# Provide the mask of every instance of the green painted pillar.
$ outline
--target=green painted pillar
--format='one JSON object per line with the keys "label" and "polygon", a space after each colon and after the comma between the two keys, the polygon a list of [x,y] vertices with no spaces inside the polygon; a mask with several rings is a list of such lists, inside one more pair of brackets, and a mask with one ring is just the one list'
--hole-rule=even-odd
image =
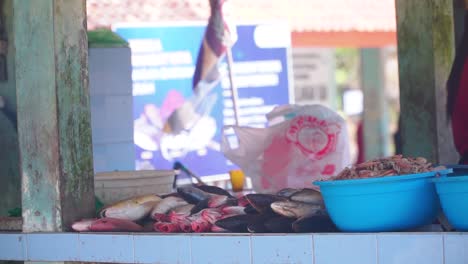
{"label": "green painted pillar", "polygon": [[12,13],[13,8],[11,0],[0,1],[3,6],[1,9],[3,12],[3,25],[0,25],[6,31],[7,45],[7,54],[6,58],[7,68],[7,80],[0,80],[0,95],[4,101],[4,110],[0,112],[0,150],[0,184],[0,216],[4,216],[8,215],[8,210],[21,207],[21,180],[19,170],[19,160],[18,137],[14,123],[8,118],[6,112],[16,115],[16,95],[15,72],[15,64],[13,30],[13,25],[12,16],[8,15]]}
{"label": "green painted pillar", "polygon": [[365,48],[360,50],[361,58],[361,82],[364,100],[363,125],[365,159],[368,160],[389,155],[389,146],[388,117],[385,96],[385,89],[383,55],[381,49],[377,48]]}
{"label": "green painted pillar", "polygon": [[61,231],[68,230],[72,222],[80,218],[93,216],[94,210],[94,192],[89,95],[88,84],[86,13],[85,0],[13,0],[13,13],[16,71],[17,102],[18,112],[18,127],[22,184],[23,232]]}
{"label": "green painted pillar", "polygon": [[400,99],[402,123],[402,141],[403,154],[407,155],[427,157],[430,161],[440,163],[453,163],[457,161],[457,154],[454,149],[452,135],[446,117],[446,83],[454,56],[454,32],[452,0],[396,0],[400,87]]}

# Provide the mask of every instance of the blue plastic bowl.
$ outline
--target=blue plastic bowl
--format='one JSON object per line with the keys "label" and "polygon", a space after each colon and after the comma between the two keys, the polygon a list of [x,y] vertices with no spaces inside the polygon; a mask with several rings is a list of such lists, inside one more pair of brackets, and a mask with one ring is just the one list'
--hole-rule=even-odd
{"label": "blue plastic bowl", "polygon": [[440,200],[441,206],[448,220],[453,227],[460,231],[468,231],[468,166],[453,166],[454,173],[444,177],[433,179]]}
{"label": "blue plastic bowl", "polygon": [[364,179],[359,179],[332,181],[318,181],[313,183],[320,187],[327,210],[334,223],[341,231],[350,232],[382,232],[408,230],[430,224],[435,220],[440,209],[440,205],[432,178],[436,175],[436,171],[417,174]]}

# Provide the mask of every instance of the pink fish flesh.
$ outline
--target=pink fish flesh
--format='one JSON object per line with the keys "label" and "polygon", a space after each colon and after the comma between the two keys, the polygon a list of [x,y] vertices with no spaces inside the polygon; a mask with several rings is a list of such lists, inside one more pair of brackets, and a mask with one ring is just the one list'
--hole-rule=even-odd
{"label": "pink fish flesh", "polygon": [[89,230],[91,231],[104,232],[124,232],[122,231],[131,232],[136,232],[143,231],[143,227],[129,220],[113,218],[105,217],[107,218],[102,218],[95,221],[89,226]]}
{"label": "pink fish flesh", "polygon": [[195,221],[191,223],[191,226],[193,231],[199,233],[203,232],[207,232],[211,231],[211,229],[212,225],[208,222],[201,220],[197,221]]}
{"label": "pink fish flesh", "polygon": [[205,209],[201,211],[201,218],[205,221],[211,224],[213,224],[219,219],[222,217],[222,214],[220,210],[216,209]]}
{"label": "pink fish flesh", "polygon": [[180,230],[180,228],[178,224],[174,223],[160,222],[158,222],[154,224],[154,229],[157,231],[165,233],[170,233],[179,232]]}
{"label": "pink fish flesh", "polygon": [[175,223],[179,223],[185,220],[189,215],[189,213],[177,213],[173,211],[168,215],[168,220],[167,222]]}
{"label": "pink fish flesh", "polygon": [[249,205],[249,201],[247,199],[245,195],[243,197],[242,195],[239,199],[238,197],[238,206],[240,206],[244,207],[248,205]]}
{"label": "pink fish flesh", "polygon": [[154,219],[158,222],[170,222],[169,216],[166,214],[159,213],[155,213],[152,217]]}
{"label": "pink fish flesh", "polygon": [[188,219],[184,219],[184,220],[179,222],[178,224],[181,231],[186,233],[190,233],[192,232],[192,228],[191,223]]}

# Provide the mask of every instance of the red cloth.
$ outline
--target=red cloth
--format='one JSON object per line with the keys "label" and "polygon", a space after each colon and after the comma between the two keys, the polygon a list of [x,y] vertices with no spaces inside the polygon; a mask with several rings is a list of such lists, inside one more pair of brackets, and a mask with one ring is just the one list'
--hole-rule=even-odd
{"label": "red cloth", "polygon": [[[468,60],[466,60],[464,64],[463,71],[460,80],[453,113],[452,114],[452,123],[453,135],[456,148],[460,155],[467,157],[468,153]],[[468,165],[468,160],[466,157],[464,162],[464,163]]]}

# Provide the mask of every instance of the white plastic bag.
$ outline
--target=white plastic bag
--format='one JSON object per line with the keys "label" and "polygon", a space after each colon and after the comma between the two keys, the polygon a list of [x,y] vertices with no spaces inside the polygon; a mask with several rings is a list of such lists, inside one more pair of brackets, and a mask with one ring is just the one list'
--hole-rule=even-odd
{"label": "white plastic bag", "polygon": [[322,105],[311,105],[305,106],[288,105],[277,107],[266,115],[270,126],[266,128],[236,127],[225,127],[233,129],[238,142],[236,147],[231,145],[228,138],[224,135],[221,148],[225,156],[244,171],[246,175],[252,177],[253,186],[256,191],[277,191],[285,187],[298,188],[314,188],[313,181],[333,176],[350,164],[349,141],[345,120],[332,110]]}

